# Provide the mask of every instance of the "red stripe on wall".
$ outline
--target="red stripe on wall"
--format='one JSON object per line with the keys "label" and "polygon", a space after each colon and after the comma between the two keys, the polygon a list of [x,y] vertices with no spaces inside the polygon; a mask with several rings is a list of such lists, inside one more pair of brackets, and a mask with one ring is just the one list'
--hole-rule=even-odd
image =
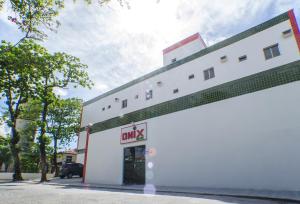
{"label": "red stripe on wall", "polygon": [[[163,55],[164,54],[168,53],[178,48],[191,42],[202,37],[199,35],[201,34],[197,33],[193,35],[173,45],[169,47],[164,49],[163,51]],[[205,47],[205,44],[204,45]]]}
{"label": "red stripe on wall", "polygon": [[293,10],[289,10],[291,11],[288,11],[288,13],[290,20],[291,24],[294,34],[298,47],[300,53],[300,33],[298,25],[296,19],[295,15]]}
{"label": "red stripe on wall", "polygon": [[89,141],[90,131],[90,127],[88,127],[86,131],[87,131],[86,138],[85,151],[84,160],[83,175],[83,183],[85,183],[85,177],[86,173],[87,161],[88,147]]}

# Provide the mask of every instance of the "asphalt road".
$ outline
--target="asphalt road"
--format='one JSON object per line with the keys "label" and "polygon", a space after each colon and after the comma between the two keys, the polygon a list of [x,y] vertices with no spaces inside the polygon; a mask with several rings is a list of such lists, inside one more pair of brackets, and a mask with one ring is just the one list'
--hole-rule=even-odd
{"label": "asphalt road", "polygon": [[178,195],[174,194],[162,195],[147,195],[136,192],[131,192],[117,191],[98,189],[77,188],[71,187],[44,184],[22,183],[8,183],[0,182],[0,204],[97,204],[169,204],[195,204],[199,203],[204,204],[223,204],[227,203],[248,204],[253,204],[257,203],[262,204],[268,204],[283,203],[285,202],[280,202],[264,200],[247,199],[228,197],[192,197],[188,195]]}

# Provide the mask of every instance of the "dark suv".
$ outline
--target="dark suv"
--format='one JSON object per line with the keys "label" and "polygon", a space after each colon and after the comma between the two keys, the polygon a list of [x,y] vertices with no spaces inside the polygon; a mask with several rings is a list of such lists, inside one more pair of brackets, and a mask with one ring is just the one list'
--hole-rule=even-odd
{"label": "dark suv", "polygon": [[60,173],[60,178],[64,179],[63,178],[65,177],[70,178],[72,178],[73,175],[77,175],[81,177],[82,177],[83,173],[83,165],[79,163],[67,163],[63,165],[61,170]]}

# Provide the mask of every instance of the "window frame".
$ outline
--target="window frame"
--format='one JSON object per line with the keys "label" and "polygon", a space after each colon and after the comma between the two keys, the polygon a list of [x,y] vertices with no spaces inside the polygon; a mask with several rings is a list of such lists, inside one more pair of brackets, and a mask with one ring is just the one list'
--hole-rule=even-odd
{"label": "window frame", "polygon": [[122,109],[129,107],[128,106],[128,101],[129,100],[125,99],[123,100],[122,101]]}
{"label": "window frame", "polygon": [[204,78],[205,82],[206,81],[210,79],[215,78],[215,74],[214,67],[210,67],[210,68],[203,70]]}
{"label": "window frame", "polygon": [[[265,60],[269,60],[276,57],[280,56],[281,54],[279,47],[279,44],[277,43],[275,44],[274,44],[270,46],[263,48],[263,52],[265,57]],[[277,49],[275,53],[273,49],[274,48],[276,48]],[[269,55],[269,56],[266,55],[270,54]]]}
{"label": "window frame", "polygon": [[243,55],[238,58],[239,62],[242,62],[247,60],[248,59],[247,55]]}
{"label": "window frame", "polygon": [[188,77],[189,80],[191,80],[195,78],[195,75],[194,74],[190,74]]}
{"label": "window frame", "polygon": [[153,97],[153,90],[151,89],[152,90],[147,90],[145,93],[145,99],[148,100],[152,99]]}

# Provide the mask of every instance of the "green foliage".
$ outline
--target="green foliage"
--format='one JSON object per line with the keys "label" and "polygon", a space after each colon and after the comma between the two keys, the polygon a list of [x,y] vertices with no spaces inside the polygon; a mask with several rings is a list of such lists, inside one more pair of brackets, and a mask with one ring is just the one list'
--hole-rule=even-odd
{"label": "green foliage", "polygon": [[[19,116],[21,108],[21,104],[26,103],[29,97],[33,96],[35,90],[33,82],[36,80],[37,74],[37,70],[35,66],[39,61],[39,55],[47,51],[42,47],[36,44],[31,41],[25,41],[17,46],[14,47],[12,44],[2,41],[0,47],[0,94],[1,92],[0,99],[3,98],[7,107],[10,115],[9,119],[10,121],[6,123],[11,127],[13,124],[15,119]],[[2,49],[3,50],[9,50],[6,52],[1,53]]]}
{"label": "green foliage", "polygon": [[12,162],[12,157],[9,146],[9,138],[2,136],[0,136],[0,168],[1,168],[2,164],[6,164],[4,165],[7,166]]}
{"label": "green foliage", "polygon": [[11,22],[16,24],[21,31],[25,33],[25,38],[42,39],[46,37],[46,35],[43,31],[42,27],[49,29],[53,31],[59,26],[59,22],[55,18],[58,14],[60,9],[64,7],[64,0],[21,0],[23,1],[17,0],[9,0],[10,6],[13,11],[15,15],[13,16],[8,16],[8,18]]}
{"label": "green foliage", "polygon": [[74,138],[78,132],[80,125],[81,106],[82,100],[74,98],[69,99],[59,99],[50,105],[47,120],[47,124],[48,126],[47,131],[53,140],[58,140],[60,145],[69,145],[70,142],[74,140]]}

